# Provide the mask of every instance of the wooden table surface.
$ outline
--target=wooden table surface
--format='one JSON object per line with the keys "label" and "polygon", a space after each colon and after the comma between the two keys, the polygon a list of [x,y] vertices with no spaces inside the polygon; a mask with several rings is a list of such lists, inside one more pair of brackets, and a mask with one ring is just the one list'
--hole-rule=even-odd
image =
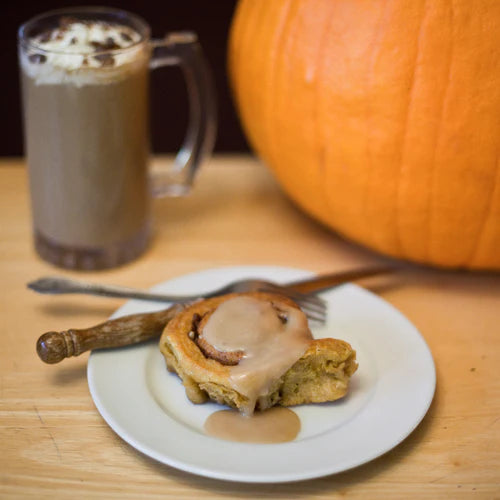
{"label": "wooden table surface", "polygon": [[448,272],[410,266],[394,278],[371,284],[379,295],[399,309],[417,326],[431,348],[437,368],[437,389],[433,403],[423,421],[407,439],[387,454],[356,469],[314,480],[278,485],[250,485],[203,478],[165,466],[141,454],[118,437],[101,418],[90,397],[86,376],[87,354],[51,366],[41,363],[35,352],[35,340],[45,331],[89,326],[105,320],[124,301],[82,296],[42,296],[26,290],[26,282],[43,275],[57,274],[145,288],[183,273],[227,265],[263,264],[291,266],[318,272],[334,271],[387,260],[336,236],[298,211],[281,193],[272,177],[259,161],[249,156],[218,156],[205,165],[191,196],[183,199],[164,199],[154,201],[155,237],[148,252],[134,263],[111,271],[91,273],[62,272],[37,258],[32,247],[26,172],[22,160],[0,161],[0,275],[2,279],[0,318],[2,347],[0,353],[0,498],[175,498],[182,499],[247,498],[349,498],[356,499],[447,498],[500,498],[500,275],[491,273]]}

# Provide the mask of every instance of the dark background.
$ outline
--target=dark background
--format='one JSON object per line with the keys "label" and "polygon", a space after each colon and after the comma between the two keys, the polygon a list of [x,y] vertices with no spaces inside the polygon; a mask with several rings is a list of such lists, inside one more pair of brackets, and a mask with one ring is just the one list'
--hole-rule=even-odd
{"label": "dark background", "polygon": [[[144,0],[126,0],[118,2],[107,0],[104,5],[128,10],[141,16],[150,24],[153,38],[161,38],[168,31],[192,30],[196,32],[214,74],[218,103],[218,133],[215,149],[220,152],[249,151],[239,124],[230,94],[226,68],[227,42],[231,19],[236,5],[236,0],[162,0],[155,2]],[[81,5],[98,5],[97,1],[31,1],[21,2],[12,0],[4,3],[0,17],[1,57],[3,67],[0,100],[2,113],[0,137],[0,156],[20,156],[23,151],[21,108],[17,55],[17,30],[20,25],[33,16],[52,9]],[[182,73],[178,67],[168,67],[153,71],[151,82],[151,114],[152,146],[155,153],[173,152],[180,148],[186,127],[188,104]]]}

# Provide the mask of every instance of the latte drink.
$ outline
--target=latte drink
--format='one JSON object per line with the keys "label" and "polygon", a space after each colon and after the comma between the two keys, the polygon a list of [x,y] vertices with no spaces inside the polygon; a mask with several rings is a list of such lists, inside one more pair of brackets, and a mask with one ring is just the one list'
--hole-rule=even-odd
{"label": "latte drink", "polygon": [[20,50],[20,61],[22,77],[26,150],[28,159],[31,198],[36,250],[47,260],[66,268],[97,269],[115,266],[136,257],[147,245],[149,234],[149,209],[150,201],[147,176],[148,144],[148,110],[149,46],[143,42],[143,34],[131,26],[100,20],[89,21],[75,18],[61,17],[56,24],[25,34],[26,39]]}

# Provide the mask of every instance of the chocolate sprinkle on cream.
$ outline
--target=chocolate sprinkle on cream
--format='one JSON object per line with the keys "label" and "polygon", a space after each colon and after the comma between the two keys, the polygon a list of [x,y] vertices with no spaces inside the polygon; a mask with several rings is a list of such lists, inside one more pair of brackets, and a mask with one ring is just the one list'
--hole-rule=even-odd
{"label": "chocolate sprinkle on cream", "polygon": [[99,54],[93,57],[100,62],[103,67],[109,67],[114,65],[114,60],[113,56],[109,54],[103,53],[104,54]]}
{"label": "chocolate sprinkle on cream", "polygon": [[120,48],[120,45],[116,43],[112,37],[108,37],[105,42],[91,41],[90,43],[94,48],[97,51],[112,50]]}
{"label": "chocolate sprinkle on cream", "polygon": [[29,55],[29,61],[36,64],[42,64],[46,62],[47,58],[45,55],[37,53],[36,53]]}
{"label": "chocolate sprinkle on cream", "polygon": [[39,37],[39,42],[44,43],[46,43],[51,40],[51,31],[44,31]]}

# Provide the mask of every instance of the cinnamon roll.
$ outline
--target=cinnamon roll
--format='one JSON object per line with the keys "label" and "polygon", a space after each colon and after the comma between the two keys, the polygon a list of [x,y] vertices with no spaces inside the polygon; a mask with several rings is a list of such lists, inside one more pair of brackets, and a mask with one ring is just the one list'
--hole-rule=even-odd
{"label": "cinnamon roll", "polygon": [[209,399],[238,409],[246,414],[250,414],[256,409],[263,410],[275,405],[289,406],[301,404],[331,401],[341,398],[347,393],[350,377],[357,370],[356,353],[347,342],[331,338],[313,339],[304,314],[296,304],[288,298],[268,293],[256,293],[230,294],[200,301],[186,308],[174,317],[166,326],[161,337],[159,347],[165,358],[168,370],[176,373],[182,380],[188,398],[194,403],[203,403]]}

